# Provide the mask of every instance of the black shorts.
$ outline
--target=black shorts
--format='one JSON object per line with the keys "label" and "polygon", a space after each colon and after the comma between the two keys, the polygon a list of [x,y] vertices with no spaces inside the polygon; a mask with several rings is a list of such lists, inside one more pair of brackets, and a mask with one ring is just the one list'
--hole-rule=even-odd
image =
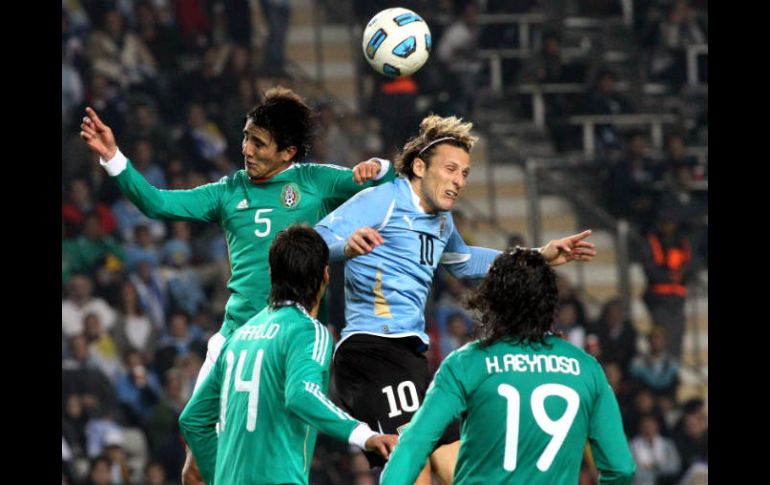
{"label": "black shorts", "polygon": [[[423,353],[427,347],[418,337],[388,338],[365,334],[355,334],[344,340],[335,353],[333,361],[334,388],[342,407],[352,416],[368,424],[373,430],[391,434],[399,434],[415,413],[423,400],[431,379],[426,358]],[[447,428],[435,447],[459,440],[459,422],[454,420]],[[364,452],[372,467],[383,466],[386,460],[374,453]]]}

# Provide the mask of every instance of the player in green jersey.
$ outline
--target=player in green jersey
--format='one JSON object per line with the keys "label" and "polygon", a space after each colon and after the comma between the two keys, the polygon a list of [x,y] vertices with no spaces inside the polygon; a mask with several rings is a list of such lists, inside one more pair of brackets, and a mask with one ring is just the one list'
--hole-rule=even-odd
{"label": "player in green jersey", "polygon": [[574,485],[578,479],[585,443],[589,443],[602,485],[630,484],[636,469],[624,433],[618,404],[600,365],[593,357],[551,333],[557,294],[554,272],[538,252],[517,247],[497,257],[479,288],[469,301],[469,307],[480,311],[482,337],[451,353],[442,363],[420,408],[404,432],[382,475],[381,485],[413,484],[447,424],[462,414],[461,444],[454,476],[454,485],[486,485],[491,483],[503,485]]}
{"label": "player in green jersey", "polygon": [[292,226],[276,235],[269,253],[271,288],[268,307],[252,318],[228,339],[212,370],[196,390],[180,416],[180,428],[198,463],[205,482],[221,485],[306,484],[318,429],[328,435],[388,457],[397,440],[397,436],[374,433],[368,425],[353,418],[333,404],[326,395],[333,344],[329,331],[316,318],[321,299],[329,280],[328,249],[323,239],[310,227]]}
{"label": "player in green jersey", "polygon": [[[228,285],[231,295],[226,306],[222,328],[209,340],[207,354],[195,386],[201,382],[212,366],[226,337],[265,307],[270,290],[267,255],[274,235],[292,223],[314,224],[354,194],[371,185],[370,178],[381,184],[394,178],[392,164],[386,160],[376,159],[359,164],[352,170],[334,166],[294,162],[305,158],[309,150],[312,127],[312,112],[303,99],[289,89],[279,87],[268,90],[261,101],[246,117],[242,147],[245,168],[218,181],[189,190],[160,190],[150,185],[118,149],[112,130],[101,121],[93,109],[87,108],[81,127],[81,137],[93,151],[99,154],[101,163],[118,184],[122,192],[148,217],[162,219],[217,222],[224,231],[229,251],[231,275]],[[185,462],[185,476],[192,466],[189,459]],[[199,485],[199,481],[189,478],[187,485]]]}

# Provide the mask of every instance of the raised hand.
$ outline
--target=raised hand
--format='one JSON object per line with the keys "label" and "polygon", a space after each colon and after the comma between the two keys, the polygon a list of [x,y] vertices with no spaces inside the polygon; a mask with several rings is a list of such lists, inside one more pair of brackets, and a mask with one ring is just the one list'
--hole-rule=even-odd
{"label": "raised hand", "polygon": [[597,254],[593,243],[583,240],[592,234],[592,230],[587,230],[577,234],[560,239],[550,241],[541,249],[541,253],[547,262],[552,266],[557,266],[572,261],[591,261],[593,257]]}
{"label": "raised hand", "polygon": [[102,122],[94,110],[90,107],[86,107],[86,115],[82,120],[80,127],[80,136],[86,143],[91,150],[99,154],[102,159],[107,160],[112,159],[117,151],[117,145],[111,128]]}

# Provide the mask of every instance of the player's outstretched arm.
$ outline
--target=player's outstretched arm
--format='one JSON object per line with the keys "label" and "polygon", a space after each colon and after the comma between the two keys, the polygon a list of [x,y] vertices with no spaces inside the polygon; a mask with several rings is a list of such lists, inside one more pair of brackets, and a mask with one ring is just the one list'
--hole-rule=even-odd
{"label": "player's outstretched arm", "polygon": [[584,240],[592,234],[592,230],[587,230],[580,233],[559,239],[550,241],[539,250],[547,262],[552,266],[556,266],[567,263],[571,261],[582,261],[587,262],[592,260],[597,253],[592,242]]}
{"label": "player's outstretched arm", "polygon": [[111,128],[102,122],[95,111],[90,107],[86,107],[86,116],[82,119],[80,136],[91,150],[99,155],[103,160],[109,160],[113,158],[117,151],[117,145]]}

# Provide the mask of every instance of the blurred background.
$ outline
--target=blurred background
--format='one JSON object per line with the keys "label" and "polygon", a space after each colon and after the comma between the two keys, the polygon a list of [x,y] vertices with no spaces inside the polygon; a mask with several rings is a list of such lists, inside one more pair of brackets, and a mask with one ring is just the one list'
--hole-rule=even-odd
{"label": "blurred background", "polygon": [[[62,0],[62,484],[178,484],[184,451],[176,419],[189,398],[211,334],[218,330],[227,296],[228,263],[225,239],[216,225],[149,220],[127,201],[77,136],[85,106],[92,106],[114,131],[120,148],[155,187],[183,190],[213,181],[242,167],[240,141],[245,116],[265,89],[278,83],[295,89],[319,112],[318,131],[309,160],[350,166],[373,156],[393,157],[426,114],[459,115],[473,122],[480,141],[472,153],[474,166],[454,218],[467,243],[501,249],[510,245],[534,246],[591,227],[599,254],[592,263],[558,267],[560,299],[556,328],[602,363],[620,404],[626,432],[639,469],[634,484],[703,484],[708,482],[708,15],[707,0],[225,0]],[[371,70],[362,56],[361,37],[365,23],[378,11],[395,5],[412,9],[428,21],[434,46],[427,64],[412,77],[388,79]],[[473,321],[461,305],[473,282],[461,282],[439,270],[426,312],[432,367],[473,337]],[[310,475],[310,484],[377,484],[361,453],[320,435]],[[341,271],[337,266],[329,294],[334,335],[344,326]],[[580,485],[598,483],[589,456],[581,473]]]}

